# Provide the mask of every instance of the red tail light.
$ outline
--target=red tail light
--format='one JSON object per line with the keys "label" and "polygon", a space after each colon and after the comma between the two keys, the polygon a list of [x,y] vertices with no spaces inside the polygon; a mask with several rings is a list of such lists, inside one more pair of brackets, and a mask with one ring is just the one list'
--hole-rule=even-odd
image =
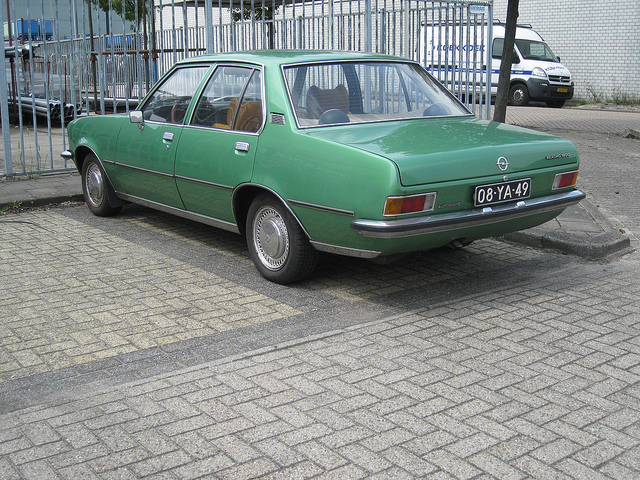
{"label": "red tail light", "polygon": [[577,183],[578,171],[571,171],[573,172],[568,172],[556,175],[554,181],[553,186],[553,190],[561,189],[573,186]]}
{"label": "red tail light", "polygon": [[398,196],[388,197],[385,202],[384,213],[385,216],[391,216],[414,213],[429,211],[433,210],[435,203],[436,193],[430,193],[426,194],[423,194],[407,196]]}

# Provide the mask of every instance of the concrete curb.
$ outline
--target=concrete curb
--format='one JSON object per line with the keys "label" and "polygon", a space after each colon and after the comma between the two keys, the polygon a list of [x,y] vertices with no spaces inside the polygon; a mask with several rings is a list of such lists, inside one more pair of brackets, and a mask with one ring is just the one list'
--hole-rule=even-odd
{"label": "concrete curb", "polygon": [[565,253],[589,259],[601,259],[614,254],[631,250],[631,238],[619,228],[586,198],[575,206],[569,208],[556,219],[537,227],[505,235],[505,240],[536,248],[560,250]]}
{"label": "concrete curb", "polygon": [[0,183],[0,210],[22,207],[29,208],[69,202],[83,202],[84,198],[82,192],[81,179],[78,173],[63,173],[59,174],[44,175],[36,179],[21,179],[10,181],[4,181]]}

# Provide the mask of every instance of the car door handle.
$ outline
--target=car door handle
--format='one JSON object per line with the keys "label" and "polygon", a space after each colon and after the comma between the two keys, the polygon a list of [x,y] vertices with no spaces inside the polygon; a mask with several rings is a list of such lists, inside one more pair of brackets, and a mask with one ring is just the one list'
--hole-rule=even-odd
{"label": "car door handle", "polygon": [[244,152],[248,152],[250,148],[250,144],[247,142],[236,142],[235,146],[235,150]]}
{"label": "car door handle", "polygon": [[164,132],[163,135],[163,140],[168,141],[172,141],[174,137],[174,134],[171,132]]}

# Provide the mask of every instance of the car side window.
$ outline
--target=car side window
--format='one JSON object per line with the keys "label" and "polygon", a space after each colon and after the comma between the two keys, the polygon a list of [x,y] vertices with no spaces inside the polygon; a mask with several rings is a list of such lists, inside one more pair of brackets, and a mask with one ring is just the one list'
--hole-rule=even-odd
{"label": "car side window", "polygon": [[255,133],[260,129],[263,120],[261,74],[260,70],[248,67],[222,66],[216,70],[204,90],[195,110],[191,123],[192,125]]}
{"label": "car side window", "polygon": [[142,108],[143,118],[149,121],[178,124],[182,124],[188,107],[193,95],[209,68],[208,66],[195,66],[176,69],[155,91]]}

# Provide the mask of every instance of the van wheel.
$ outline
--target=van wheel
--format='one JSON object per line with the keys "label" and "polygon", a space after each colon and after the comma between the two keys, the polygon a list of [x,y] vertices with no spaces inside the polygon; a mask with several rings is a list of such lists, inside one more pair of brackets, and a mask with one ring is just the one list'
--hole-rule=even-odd
{"label": "van wheel", "polygon": [[529,102],[529,95],[527,87],[523,84],[517,84],[512,86],[509,92],[509,101],[512,105],[517,106],[526,106]]}
{"label": "van wheel", "polygon": [[552,100],[546,101],[546,105],[551,108],[560,108],[564,106],[565,102],[565,100],[563,99],[561,100]]}
{"label": "van wheel", "polygon": [[286,284],[300,281],[311,275],[317,263],[317,252],[310,244],[304,232],[291,213],[274,196],[262,193],[255,198],[248,211],[246,227],[246,239],[250,256],[259,273],[266,279],[279,284]]}

